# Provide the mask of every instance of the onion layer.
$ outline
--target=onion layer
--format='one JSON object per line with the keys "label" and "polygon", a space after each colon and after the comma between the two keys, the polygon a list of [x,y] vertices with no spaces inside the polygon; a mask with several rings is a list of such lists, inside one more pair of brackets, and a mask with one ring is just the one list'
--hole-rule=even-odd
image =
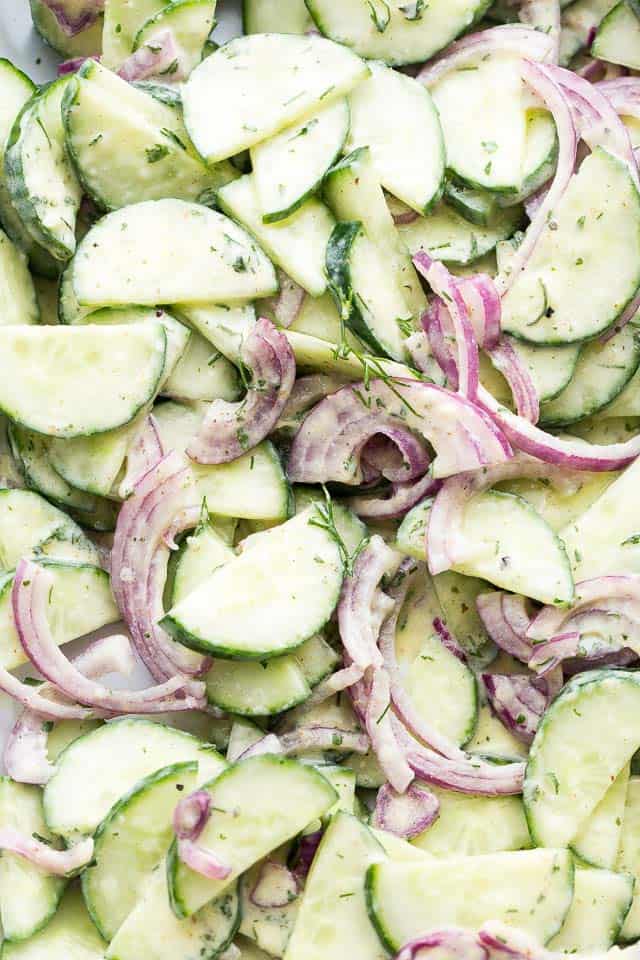
{"label": "onion layer", "polygon": [[87,866],[93,858],[94,842],[90,837],[85,839],[65,850],[58,850],[33,836],[27,836],[11,826],[2,826],[0,830],[0,849],[14,854],[28,861],[48,875],[63,877],[71,877]]}

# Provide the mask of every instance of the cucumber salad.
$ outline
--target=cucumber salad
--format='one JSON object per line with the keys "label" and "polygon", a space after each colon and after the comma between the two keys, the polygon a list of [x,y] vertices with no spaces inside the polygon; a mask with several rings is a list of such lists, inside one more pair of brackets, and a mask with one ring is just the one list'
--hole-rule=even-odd
{"label": "cucumber salad", "polygon": [[230,1],[172,0],[29,0],[34,29],[60,56],[57,78],[38,86],[7,58],[0,65],[0,696],[13,717],[0,776],[0,960],[556,960],[563,956],[640,960],[640,3],[622,0],[243,0],[243,34],[223,43],[215,26]]}

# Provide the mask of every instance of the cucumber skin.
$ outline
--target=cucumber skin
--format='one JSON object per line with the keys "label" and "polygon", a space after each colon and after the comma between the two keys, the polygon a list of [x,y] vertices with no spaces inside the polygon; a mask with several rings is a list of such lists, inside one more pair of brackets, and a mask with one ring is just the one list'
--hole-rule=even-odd
{"label": "cucumber skin", "polygon": [[328,242],[326,253],[326,270],[329,282],[328,286],[341,317],[354,334],[367,344],[375,356],[388,357],[387,352],[372,334],[365,324],[360,310],[356,303],[357,295],[352,285],[349,263],[351,248],[364,228],[359,221],[344,221],[336,224]]}
{"label": "cucumber skin", "polygon": [[377,864],[372,864],[368,869],[365,878],[365,896],[368,916],[383,946],[390,954],[395,955],[402,945],[391,940],[388,933],[380,921],[380,913],[376,908],[376,890],[375,890],[377,871]]}

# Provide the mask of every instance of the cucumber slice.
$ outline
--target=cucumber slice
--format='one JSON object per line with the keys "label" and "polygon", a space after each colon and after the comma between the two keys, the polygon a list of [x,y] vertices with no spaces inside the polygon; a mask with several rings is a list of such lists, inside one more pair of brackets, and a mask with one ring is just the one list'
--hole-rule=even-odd
{"label": "cucumber slice", "polygon": [[570,383],[553,401],[543,404],[540,412],[542,424],[554,426],[567,425],[599,412],[617,397],[633,377],[640,364],[640,334],[635,326],[627,325],[616,336],[604,343],[596,341],[583,347]]}
{"label": "cucumber slice", "polygon": [[349,380],[362,380],[367,374],[367,370],[382,371],[392,377],[415,379],[418,374],[410,366],[382,357],[378,357],[371,353],[350,352],[346,357],[339,355],[333,343],[293,330],[286,330],[285,334],[293,350],[298,368],[307,368],[325,373],[343,376]]}
{"label": "cucumber slice", "polygon": [[591,47],[593,57],[634,69],[640,69],[640,7],[632,0],[621,0],[607,15],[601,22]]}
{"label": "cucumber slice", "polygon": [[640,573],[640,546],[637,535],[640,530],[640,512],[637,506],[636,494],[640,465],[636,460],[613,483],[609,483],[599,497],[580,515],[569,522],[560,532],[572,564],[575,581],[609,574]]}
{"label": "cucumber slice", "polygon": [[[47,924],[56,911],[66,884],[65,880],[47,875],[24,859],[4,850],[0,861],[0,915],[4,941],[20,941],[31,937]],[[42,794],[39,788],[17,783],[5,777],[0,779],[0,826],[15,829],[30,838],[35,833],[51,843],[53,838],[44,821],[42,809]]]}
{"label": "cucumber slice", "polygon": [[442,615],[434,585],[425,569],[421,567],[411,581],[406,600],[401,612],[396,630],[394,644],[402,685],[417,713],[429,724],[457,744],[463,744],[473,736],[477,718],[478,702],[476,680],[468,666],[446,648],[435,630],[434,624]]}
{"label": "cucumber slice", "polygon": [[92,436],[67,439],[50,438],[47,443],[48,456],[52,467],[71,486],[101,496],[113,496],[113,489],[126,457],[131,438],[139,424],[137,418],[130,423],[113,431],[96,434]]}
{"label": "cucumber slice", "polygon": [[226,357],[235,363],[239,359],[243,341],[255,323],[255,310],[252,304],[231,307],[226,305],[211,304],[203,305],[186,305],[182,304],[178,306],[179,315],[185,319],[193,329],[199,332]]}
{"label": "cucumber slice", "polygon": [[288,275],[313,296],[323,295],[327,285],[324,269],[325,249],[335,222],[329,210],[321,201],[314,197],[308,199],[282,224],[264,224],[254,175],[247,175],[221,188],[217,195],[217,201],[223,211],[240,223],[256,238],[273,262],[280,266]]}
{"label": "cucumber slice", "polygon": [[273,137],[254,146],[250,151],[256,189],[263,223],[274,223],[285,219],[295,212],[319,187],[324,176],[341,152],[348,134],[350,123],[350,113],[347,99],[342,99],[325,107],[312,117],[301,121]]}
{"label": "cucumber slice", "polygon": [[510,733],[501,722],[493,713],[487,704],[483,704],[479,710],[477,727],[474,736],[466,746],[467,753],[498,762],[516,762],[527,758],[527,747]]}
{"label": "cucumber slice", "polygon": [[200,334],[192,332],[185,350],[178,360],[168,378],[164,381],[161,391],[163,395],[192,401],[209,401],[220,399],[231,402],[239,399],[241,392],[240,379],[236,368]]}
{"label": "cucumber slice", "polygon": [[[103,18],[101,14],[97,13],[95,20],[84,29],[70,36],[62,28],[54,11],[42,0],[29,0],[32,20],[37,32],[45,43],[51,47],[64,58],[88,57],[100,53],[102,36]],[[64,6],[73,18],[86,13],[87,9],[81,0],[72,0]]]}
{"label": "cucumber slice", "polygon": [[216,569],[234,558],[235,553],[215,530],[210,522],[205,521],[184,541],[179,550],[174,568],[171,595],[171,605],[178,603],[209,578]]}
{"label": "cucumber slice", "polygon": [[243,0],[243,30],[244,34],[263,33],[281,33],[306,34],[315,27],[313,21],[306,7],[304,0]]}
{"label": "cucumber slice", "polygon": [[[348,93],[367,76],[368,70],[363,61],[348,49],[315,36],[299,36],[277,33],[268,33],[235,38],[217,50],[193,71],[183,90],[185,123],[196,148],[207,163],[228,158],[274,135]],[[220,89],[226,90],[224,99],[216,96]]]}
{"label": "cucumber slice", "polygon": [[83,896],[91,917],[106,942],[111,941],[144,892],[152,873],[162,861],[173,839],[172,817],[181,793],[188,796],[206,776],[201,775],[197,762],[183,762],[164,767],[139,781],[133,788],[116,802],[95,832],[94,866],[84,872],[82,879]]}
{"label": "cucumber slice", "polygon": [[76,248],[75,223],[81,199],[81,189],[65,151],[64,132],[61,116],[61,102],[71,78],[63,77],[35,94],[22,109],[15,122],[6,147],[4,166],[7,190],[18,215],[35,242],[40,245],[57,261],[64,262],[72,256]]}
{"label": "cucumber slice", "polygon": [[[362,223],[365,233],[377,247],[395,275],[395,284],[400,286],[404,300],[414,317],[419,318],[427,307],[426,298],[409,253],[396,227],[386,202],[378,174],[374,166],[371,151],[367,146],[354,151],[333,167],[325,177],[324,188],[325,199],[339,221],[358,221]],[[304,328],[294,322],[293,327],[304,332]]]}
{"label": "cucumber slice", "polygon": [[310,687],[314,687],[334,670],[341,661],[338,653],[325,639],[321,633],[313,636],[296,650],[295,658],[300,665],[306,680]]}
{"label": "cucumber slice", "polygon": [[473,497],[466,504],[461,532],[468,548],[468,553],[464,560],[454,564],[453,569],[468,576],[478,577],[507,590],[528,596],[542,603],[564,602],[572,600],[574,590],[570,564],[563,543],[546,522],[529,503],[515,495],[492,490]]}
{"label": "cucumber slice", "polygon": [[208,700],[213,705],[228,712],[247,717],[259,717],[279,714],[305,701],[312,692],[300,665],[292,654],[261,662],[235,662],[216,659],[206,679]]}
{"label": "cucumber slice", "polygon": [[[211,513],[222,516],[250,519],[273,519],[284,520],[290,515],[292,507],[290,488],[276,449],[269,441],[265,441],[256,448],[239,458],[227,464],[209,466],[192,463],[192,470],[199,499],[206,499],[208,509]],[[201,407],[192,407],[172,402],[157,405],[154,410],[163,449],[184,452],[187,445],[198,429],[204,414]]]}
{"label": "cucumber slice", "polygon": [[102,47],[103,51],[102,61],[106,67],[113,71],[117,71],[133,50],[134,41],[139,30],[147,20],[166,6],[167,0],[136,0],[136,4],[132,4],[126,0],[108,0],[105,7]]}
{"label": "cucumber slice", "polygon": [[602,148],[596,148],[585,160],[569,185],[554,213],[556,228],[543,233],[530,260],[503,299],[503,330],[523,339],[538,343],[567,343],[593,338],[612,324],[635,294],[640,280],[640,197],[626,166]]}
{"label": "cucumber slice", "polygon": [[[112,596],[108,574],[101,568],[84,563],[70,563],[38,557],[38,562],[47,568],[53,579],[54,584],[48,600],[47,619],[55,640],[60,645],[88,634],[106,625],[118,621],[120,615]],[[16,631],[11,600],[13,574],[5,574],[0,581],[0,662],[5,669],[14,669],[28,661]]]}
{"label": "cucumber slice", "polygon": [[377,355],[385,355],[400,361],[405,357],[404,340],[416,329],[401,287],[392,265],[365,232],[360,222],[349,221],[336,224],[326,247],[326,270],[330,288],[341,314],[353,333],[360,337]]}
{"label": "cucumber slice", "polygon": [[15,568],[19,559],[24,556],[38,555],[44,552],[55,555],[53,550],[42,551],[44,544],[54,548],[57,543],[62,551],[66,551],[69,545],[76,547],[93,562],[98,563],[98,552],[90,543],[80,528],[64,513],[35,492],[2,488],[0,492],[0,569],[6,572]]}
{"label": "cucumber slice", "polygon": [[[0,57],[0,88],[2,92],[2,107],[0,111],[0,222],[14,243],[27,254],[34,272],[49,277],[57,277],[58,265],[48,252],[38,245],[27,230],[14,207],[7,189],[4,171],[4,157],[7,143],[15,120],[22,108],[34,95],[36,88],[32,81],[8,60]],[[47,10],[47,14],[52,16],[51,11]]]}
{"label": "cucumber slice", "polygon": [[413,256],[422,249],[435,258],[449,264],[467,265],[495,249],[498,243],[512,236],[522,223],[522,212],[520,207],[516,206],[497,211],[486,227],[475,226],[462,216],[451,206],[444,202],[439,204],[428,216],[400,226],[398,231]]}
{"label": "cucumber slice", "polygon": [[573,860],[567,851],[552,849],[539,849],[439,860],[426,859],[419,863],[380,863],[370,867],[367,876],[367,895],[370,915],[383,944],[391,953],[427,930],[458,926],[476,930],[490,920],[520,929],[543,944],[558,932],[570,907],[573,895]]}
{"label": "cucumber slice", "polygon": [[203,206],[171,199],[139,203],[107,215],[91,229],[80,244],[73,262],[72,282],[75,295],[81,305],[90,307],[127,305],[133,302],[154,307],[158,303],[176,303],[239,300],[270,296],[277,290],[275,271],[261,250],[241,228],[224,216]]}
{"label": "cucumber slice", "polygon": [[[375,166],[384,188],[419,213],[426,214],[442,195],[445,170],[445,146],[439,116],[429,92],[414,79],[392,70],[379,63],[370,63],[370,77],[351,94],[351,127],[346,149],[350,151],[369,145]],[[381,115],[385,116],[384,131],[380,124]],[[355,0],[348,0],[340,9],[350,5]],[[470,0],[455,0],[467,4]],[[311,12],[316,15],[310,0]],[[429,12],[435,6],[431,2]]]}
{"label": "cucumber slice", "polygon": [[487,227],[498,211],[498,201],[496,195],[486,190],[473,188],[451,179],[445,182],[444,191],[444,198],[447,204],[471,224]]}
{"label": "cucumber slice", "polygon": [[337,6],[329,0],[306,0],[308,8],[319,30],[332,39],[351,47],[362,56],[396,65],[422,62],[430,58],[480,19],[490,5],[489,0],[432,0],[427,6],[416,5],[414,16],[412,5],[395,5],[380,3],[370,6],[361,0],[345,0]]}
{"label": "cucumber slice", "polygon": [[574,0],[562,14],[560,62],[565,67],[579,51],[589,45],[592,41],[597,28],[602,20],[617,4],[618,0]]}
{"label": "cucumber slice", "polygon": [[265,736],[264,730],[251,720],[239,717],[234,719],[230,734],[226,757],[229,763],[235,762],[248,748],[252,746]]}
{"label": "cucumber slice", "polygon": [[[585,473],[578,474],[572,484],[548,484],[540,480],[520,479],[499,484],[498,489],[515,494],[527,501],[540,514],[553,530],[560,532],[560,539],[565,542],[570,560],[574,566],[575,557],[569,548],[565,528],[591,507],[618,476],[616,473]],[[575,577],[576,581],[585,578]]]}
{"label": "cucumber slice", "polygon": [[52,436],[69,437],[98,433],[115,428],[132,420],[140,409],[153,397],[164,368],[167,335],[160,324],[136,324],[119,328],[96,325],[72,327],[0,327],[0,407],[12,419],[31,430]]}
{"label": "cucumber slice", "polygon": [[15,424],[11,424],[8,429],[9,441],[14,458],[20,465],[26,485],[61,505],[87,511],[95,510],[95,497],[87,493],[73,489],[54,469],[48,459],[48,451],[47,438],[22,428]]}
{"label": "cucumber slice", "polygon": [[628,763],[618,775],[572,842],[572,849],[585,863],[606,869],[615,869],[621,840],[630,771]]}
{"label": "cucumber slice", "polygon": [[43,956],[50,960],[103,960],[105,945],[88,916],[79,889],[75,886],[70,886],[65,894],[56,913],[44,929],[26,941],[19,943],[4,942],[2,950],[3,960],[42,960]]}
{"label": "cucumber slice", "polygon": [[129,791],[141,780],[163,767],[176,763],[192,761],[198,762],[200,771],[210,777],[217,775],[226,765],[221,756],[211,747],[185,732],[144,719],[124,718],[104,725],[73,742],[58,759],[55,772],[44,791],[44,808],[46,821],[53,832],[64,837],[93,833],[117,800]]}
{"label": "cucumber slice", "polygon": [[239,910],[240,902],[236,891],[233,887],[221,896],[205,906],[186,922],[178,919],[170,908],[165,865],[161,864],[150,878],[140,900],[119,929],[105,954],[107,960],[138,960],[142,956],[147,960],[192,960],[219,956],[231,943],[239,924],[240,916]]}
{"label": "cucumber slice", "polygon": [[263,755],[238,762],[208,785],[207,789],[217,810],[204,829],[201,840],[203,846],[215,849],[222,861],[230,866],[231,871],[225,880],[210,880],[192,872],[178,858],[175,842],[170,851],[167,868],[171,906],[178,917],[189,917],[213,898],[218,896],[243,872],[259,860],[297,834],[312,821],[323,815],[337,800],[336,792],[326,779],[312,767],[274,755]]}
{"label": "cucumber slice", "polygon": [[473,69],[450,70],[430,88],[441,119],[445,140],[448,167],[454,175],[469,186],[506,194],[518,194],[521,188],[525,161],[527,126],[524,89],[518,57],[501,52],[480,58],[473,65]]}
{"label": "cucumber slice", "polygon": [[[209,580],[169,611],[162,621],[164,628],[186,645],[224,658],[258,660],[274,657],[294,649],[320,629],[329,618],[337,603],[343,577],[341,554],[335,540],[313,522],[318,513],[313,506],[278,528],[260,535],[260,542],[214,572]],[[252,605],[247,607],[245,599],[250,593]]]}
{"label": "cucumber slice", "polygon": [[135,38],[133,46],[134,51],[145,45],[152,45],[155,39],[166,30],[171,31],[179,51],[177,60],[169,66],[165,72],[169,76],[178,72],[185,78],[201,62],[205,46],[215,23],[214,18],[216,0],[171,0],[157,13],[151,16],[141,27]]}
{"label": "cucumber slice", "polygon": [[305,297],[298,315],[289,328],[289,330],[323,340],[335,345],[341,342],[341,335],[343,334],[346,342],[353,349],[357,350],[363,345],[347,329],[341,331],[340,316],[330,292],[319,298]]}
{"label": "cucumber slice", "polygon": [[267,953],[260,948],[252,941],[246,937],[242,936],[238,936],[234,941],[234,945],[239,951],[238,960],[271,960],[271,955]]}
{"label": "cucumber slice", "polygon": [[91,720],[84,720],[80,721],[59,721],[51,725],[47,738],[47,749],[48,759],[54,764],[63,751],[78,738],[96,729],[101,725],[101,721]]}
{"label": "cucumber slice", "polygon": [[586,869],[578,867],[575,871],[575,883],[574,898],[561,930],[549,943],[549,949],[567,954],[586,952],[607,951],[617,939],[632,903],[634,881],[632,876],[606,870]]}
{"label": "cucumber slice", "polygon": [[29,273],[25,254],[15,246],[7,236],[0,229],[0,322],[4,325],[13,325],[36,324],[40,319],[40,311],[33,281]]}
{"label": "cucumber slice", "polygon": [[369,866],[385,859],[385,851],[372,832],[356,818],[345,813],[338,813],[327,828],[313,862],[293,932],[284,955],[284,960],[321,960],[329,955],[334,960],[384,960],[386,955],[368,918],[364,889],[364,877]]}
{"label": "cucumber slice", "polygon": [[[207,170],[190,143],[179,112],[145,92],[129,84],[95,61],[87,61],[67,87],[62,105],[67,148],[85,190],[102,209],[111,210],[144,200],[154,200],[170,197],[185,200],[196,200],[207,191],[214,190],[237,175],[227,163]],[[120,149],[123,142],[127,143],[127,151]]]}
{"label": "cucumber slice", "polygon": [[439,817],[427,830],[412,841],[414,846],[437,857],[458,856],[469,856],[527,849],[532,846],[521,797],[480,797],[470,796],[430,786],[440,803]]}
{"label": "cucumber slice", "polygon": [[[624,812],[620,848],[616,864],[616,869],[627,873],[636,879],[636,884],[640,883],[640,778],[632,777],[629,781]],[[621,932],[621,940],[636,940],[640,934],[640,895],[636,895]]]}
{"label": "cucumber slice", "polygon": [[[562,846],[572,842],[640,743],[640,739],[635,728],[635,718],[640,700],[640,684],[636,675],[628,671],[600,670],[576,677],[569,682],[544,715],[530,750],[523,792],[528,821],[534,843],[550,846]],[[611,729],[617,730],[613,740],[606,732]]]}

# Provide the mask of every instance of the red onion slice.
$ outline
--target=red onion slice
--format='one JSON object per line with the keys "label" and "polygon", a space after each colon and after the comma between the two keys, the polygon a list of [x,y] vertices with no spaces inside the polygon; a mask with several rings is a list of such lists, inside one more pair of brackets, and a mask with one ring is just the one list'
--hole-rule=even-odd
{"label": "red onion slice", "polygon": [[366,444],[362,451],[362,459],[372,476],[381,477],[395,483],[415,480],[423,476],[429,468],[430,457],[423,444],[417,437],[408,432],[399,432],[391,438],[381,434],[373,436]]}
{"label": "red onion slice", "polygon": [[545,680],[519,675],[482,674],[482,682],[492,709],[508,730],[524,743],[528,744],[532,743],[541,718],[549,702],[549,691]]}
{"label": "red onion slice", "polygon": [[299,883],[303,883],[306,879],[318,848],[322,839],[323,831],[321,830],[305,835],[300,839],[296,853],[296,858],[293,872]]}
{"label": "red onion slice", "polygon": [[394,790],[399,793],[405,793],[414,778],[414,774],[397,740],[392,720],[390,680],[386,670],[381,667],[372,671],[371,686],[365,713],[365,723],[372,749],[381,768]]}
{"label": "red onion slice", "polygon": [[[163,615],[162,595],[169,550],[165,538],[171,543],[176,531],[176,517],[182,522],[197,523],[197,513],[190,510],[196,499],[191,473],[182,458],[175,453],[169,453],[137,482],[133,494],[123,503],[118,516],[111,558],[112,586],[117,603],[128,626],[137,652],[156,681],[163,681],[179,673],[195,677],[207,669],[208,661],[171,639],[157,622]],[[203,703],[203,686],[196,684],[190,691],[199,702]]]}
{"label": "red onion slice", "polygon": [[468,277],[461,278],[457,280],[458,285],[466,304],[478,344],[484,349],[491,350],[498,345],[501,334],[501,302],[494,280],[486,274],[479,273]]}
{"label": "red onion slice", "polygon": [[124,499],[130,496],[136,485],[148,471],[162,459],[164,453],[161,442],[156,421],[151,413],[144,420],[136,432],[127,450],[126,469],[119,488],[119,494]]}
{"label": "red onion slice", "polygon": [[271,310],[278,325],[284,328],[289,328],[298,317],[306,296],[306,291],[283,271],[278,268],[277,273],[279,284],[279,291],[278,295],[268,299],[266,303]]}
{"label": "red onion slice", "polygon": [[578,138],[573,115],[563,88],[559,84],[556,72],[558,68],[548,67],[528,61],[522,61],[522,75],[525,82],[542,100],[552,115],[556,125],[559,146],[556,173],[543,200],[540,204],[510,265],[509,273],[498,276],[496,281],[500,295],[504,297],[528,262],[541,234],[547,226],[549,216],[562,197],[574,172],[577,154]]}
{"label": "red onion slice", "polygon": [[603,472],[619,470],[630,464],[640,453],[640,433],[626,441],[610,445],[592,444],[577,438],[557,437],[547,433],[523,418],[505,408],[486,390],[481,386],[479,390],[479,402],[491,415],[512,444],[521,451],[549,464],[578,471]]}
{"label": "red onion slice", "polygon": [[255,884],[249,894],[249,900],[255,906],[261,909],[274,909],[283,908],[287,906],[299,897],[300,889],[297,875],[282,864],[271,860],[266,860],[261,868]]}
{"label": "red onion slice", "polygon": [[297,430],[308,411],[319,402],[343,387],[345,383],[344,379],[327,374],[318,373],[298,378],[294,385],[275,429],[288,429]]}
{"label": "red onion slice", "polygon": [[499,53],[511,53],[528,59],[541,61],[550,59],[554,52],[553,40],[539,31],[527,27],[506,25],[492,28],[468,35],[449,45],[441,55],[429,61],[417,76],[418,81],[428,87],[432,86],[447,73],[461,68],[475,60],[479,60],[487,54]]}
{"label": "red onion slice", "polygon": [[320,704],[336,694],[340,693],[358,683],[363,678],[363,670],[354,664],[351,665],[335,672],[315,687],[310,697],[306,702],[310,705]]}
{"label": "red onion slice", "polygon": [[139,81],[160,76],[171,69],[171,74],[166,77],[173,82],[185,79],[180,68],[174,70],[173,66],[180,63],[180,51],[172,31],[164,30],[145,43],[129,56],[119,68],[118,75],[128,82]]}
{"label": "red onion slice", "polygon": [[187,449],[188,456],[197,462],[207,464],[227,463],[238,458],[261,442],[275,428],[295,383],[296,366],[294,355],[287,339],[268,319],[260,318],[244,342],[241,351],[241,361],[245,368],[251,371],[251,384],[244,399],[237,404],[217,399],[211,403],[199,432]]}
{"label": "red onion slice", "polygon": [[350,508],[359,516],[366,519],[396,519],[402,517],[414,506],[420,502],[426,497],[435,494],[440,487],[441,482],[433,479],[430,474],[425,474],[420,480],[403,483],[393,483],[385,495],[375,497],[364,495],[349,498],[347,502]]}
{"label": "red onion slice", "polygon": [[204,703],[204,692],[198,699],[188,688],[189,682],[179,675],[161,685],[137,691],[113,691],[85,676],[69,661],[56,644],[47,621],[46,610],[53,579],[49,571],[27,559],[22,559],[17,566],[12,589],[12,604],[17,633],[24,650],[32,664],[64,695],[87,706],[117,714],[130,713],[156,713],[199,708]]}
{"label": "red onion slice", "polygon": [[575,585],[575,599],[570,606],[557,607],[550,605],[544,607],[532,621],[527,631],[527,637],[531,640],[537,642],[548,640],[562,632],[567,622],[579,612],[599,605],[601,601],[640,601],[640,575],[624,574],[615,574],[581,581]]}
{"label": "red onion slice", "polygon": [[428,789],[414,782],[408,788],[404,794],[398,794],[389,784],[385,784],[379,789],[371,824],[377,828],[396,835],[406,840],[410,840],[422,833],[435,822],[439,814],[440,804],[436,796]]}
{"label": "red onion slice", "polygon": [[452,322],[457,349],[457,361],[459,390],[462,395],[472,400],[476,399],[479,381],[479,364],[478,345],[467,307],[459,285],[443,264],[434,260],[425,251],[420,251],[412,257],[415,267],[425,278],[436,295],[446,303],[446,307]]}
{"label": "red onion slice", "polygon": [[[48,758],[47,746],[48,736],[44,722],[38,714],[26,709],[17,720],[7,741],[4,752],[4,762],[8,775],[16,782],[43,785],[48,782],[55,768]],[[126,676],[131,674],[135,666],[130,644],[126,637],[115,635],[96,641],[73,661],[75,667],[87,677],[99,677],[109,673],[119,673]],[[44,683],[38,687],[38,694],[61,703],[61,698],[52,684]]]}
{"label": "red onion slice", "polygon": [[87,0],[80,9],[75,17],[70,17],[64,0],[42,0],[43,4],[52,12],[62,32],[68,37],[73,37],[87,29],[97,20],[104,8],[104,0]]}
{"label": "red onion slice", "polygon": [[405,945],[396,955],[395,960],[428,960],[430,953],[434,952],[438,960],[445,958],[449,960],[489,960],[488,952],[478,941],[478,936],[466,930],[456,929],[447,929],[432,932],[421,936]]}
{"label": "red onion slice", "polygon": [[[488,952],[490,960],[548,960],[559,955],[550,953],[536,941],[521,932],[497,923],[491,923],[482,928],[479,932],[478,937],[479,942]],[[628,951],[623,950],[617,955],[621,956]],[[629,948],[635,952],[636,948]]]}
{"label": "red onion slice", "polygon": [[506,380],[512,393],[518,415],[524,419],[534,424],[538,421],[540,413],[539,397],[530,373],[509,339],[503,337],[498,344],[489,353],[493,363]]}
{"label": "red onion slice", "polygon": [[64,76],[75,73],[82,67],[87,60],[93,60],[100,63],[101,57],[97,55],[93,56],[87,57],[77,57],[66,60],[58,64],[56,71],[58,77]]}
{"label": "red onion slice", "polygon": [[395,379],[388,383],[382,380],[372,380],[368,384],[348,385],[320,403],[308,415],[294,439],[290,454],[288,473],[293,482],[316,483],[334,481],[352,485],[361,483],[363,475],[358,456],[369,439],[379,432],[391,437],[413,431],[430,442],[437,454],[431,468],[435,479],[509,459],[512,453],[502,434],[488,416],[466,398],[429,383],[403,379]]}
{"label": "red onion slice", "polygon": [[92,861],[94,850],[94,843],[93,838],[89,837],[65,850],[58,850],[33,836],[27,836],[11,826],[2,826],[0,830],[0,849],[14,854],[28,861],[41,870],[46,874],[59,877],[70,877],[76,874],[88,865]]}
{"label": "red onion slice", "polygon": [[502,650],[525,664],[529,661],[533,648],[531,641],[527,639],[526,634],[530,621],[528,618],[523,630],[514,626],[513,622],[507,618],[505,602],[508,596],[501,591],[495,591],[479,595],[476,601],[477,609],[484,626],[491,640]]}
{"label": "red onion slice", "polygon": [[323,751],[366,754],[370,748],[369,739],[366,734],[352,731],[346,731],[336,727],[316,725],[318,726],[301,727],[289,733],[279,736],[280,752],[288,756],[293,756],[310,752]]}
{"label": "red onion slice", "polygon": [[231,872],[231,868],[221,862],[214,852],[201,846],[197,842],[211,816],[211,796],[206,790],[200,790],[181,800],[175,808],[173,819],[173,827],[177,838],[178,856],[183,863],[195,872],[209,879],[225,879]]}
{"label": "red onion slice", "polygon": [[341,640],[350,661],[363,672],[370,667],[382,667],[383,660],[377,645],[380,630],[384,621],[394,607],[394,601],[380,589],[380,580],[395,573],[402,562],[402,556],[389,548],[379,535],[374,535],[360,552],[354,564],[353,574],[344,580],[338,610],[338,620]]}

